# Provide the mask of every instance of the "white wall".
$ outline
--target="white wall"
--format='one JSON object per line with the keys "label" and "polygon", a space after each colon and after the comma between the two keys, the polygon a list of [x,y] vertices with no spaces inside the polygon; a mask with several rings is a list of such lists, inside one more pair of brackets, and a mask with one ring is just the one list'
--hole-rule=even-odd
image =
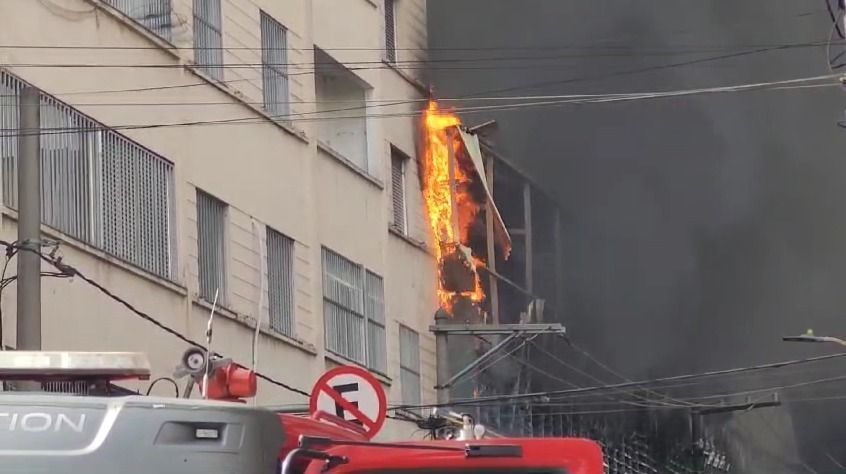
{"label": "white wall", "polygon": [[[428,240],[414,163],[408,170],[409,236],[403,237],[388,233],[390,197],[384,188],[391,142],[414,158],[416,150],[414,117],[367,120],[365,174],[330,153],[318,150],[316,121],[300,120],[315,112],[314,45],[327,49],[341,63],[382,60],[383,34],[381,2],[365,0],[223,0],[224,82],[213,84],[193,69],[191,0],[174,0],[172,44],[180,49],[162,50],[166,44],[97,0],[0,1],[0,45],[84,45],[92,48],[38,49],[0,49],[0,64],[10,64],[9,71],[108,126],[203,123],[199,125],[125,129],[121,133],[174,163],[175,190],[176,278],[168,282],[45,227],[47,234],[65,241],[60,251],[69,262],[140,309],[192,339],[202,340],[209,308],[198,300],[196,188],[206,191],[230,205],[227,227],[228,303],[216,320],[215,349],[248,365],[254,321],[267,325],[267,301],[258,309],[261,284],[260,259],[264,225],[295,239],[295,339],[265,332],[259,340],[259,371],[306,391],[331,361],[324,350],[320,248],[325,245],[381,275],[385,279],[387,324],[388,374],[382,377],[391,403],[401,403],[397,343],[400,322],[421,332],[423,401],[433,401],[434,369],[433,343],[427,328],[436,307],[434,262],[419,242]],[[137,316],[82,281],[46,279],[43,288],[44,349],[137,350],[149,353],[155,376],[169,375],[187,345]],[[262,8],[288,28],[292,125],[274,124],[261,113],[261,95],[259,13]],[[420,100],[422,91],[405,76],[388,67],[371,67],[354,73],[371,88],[368,99],[403,98]],[[402,0],[398,20],[399,44],[425,44],[424,0]],[[272,404],[304,403],[303,397],[261,381],[258,401]],[[10,288],[2,296],[5,343],[14,344],[15,294]],[[78,68],[17,67],[24,63],[124,64],[132,67]],[[16,232],[14,211],[3,208],[0,238],[14,240]],[[405,437],[417,427],[391,420],[381,439]],[[412,102],[395,110],[416,111],[421,102]],[[245,123],[209,124],[217,120],[245,119]],[[159,385],[155,392],[166,394],[170,388]],[[166,67],[136,67],[140,64],[170,65]]]}

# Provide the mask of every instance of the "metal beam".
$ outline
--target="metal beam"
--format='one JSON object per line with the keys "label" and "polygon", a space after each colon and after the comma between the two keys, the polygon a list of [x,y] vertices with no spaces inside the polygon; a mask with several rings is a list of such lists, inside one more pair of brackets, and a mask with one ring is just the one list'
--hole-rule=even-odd
{"label": "metal beam", "polygon": [[518,332],[522,334],[557,334],[562,335],[566,334],[565,326],[557,323],[531,324],[503,324],[497,325],[475,324],[452,324],[446,323],[430,326],[429,330],[435,334],[464,335],[506,335]]}
{"label": "metal beam", "polygon": [[[493,324],[499,324],[500,320],[499,315],[499,301],[498,282],[496,276],[496,248],[494,230],[494,221],[493,217],[494,209],[494,203],[488,200],[486,210],[487,261],[486,266],[489,271],[489,292],[491,315]],[[494,183],[494,160],[488,156],[486,166],[486,178],[491,195],[495,194]]]}
{"label": "metal beam", "polygon": [[460,379],[489,358],[507,344],[519,336],[520,332],[514,332],[495,345],[494,346],[454,375],[447,381],[441,385],[434,387],[437,389],[447,389]]}
{"label": "metal beam", "polygon": [[523,188],[524,225],[525,233],[524,240],[525,262],[525,276],[526,288],[529,292],[533,292],[534,287],[533,282],[534,278],[533,271],[534,255],[533,246],[532,217],[531,194],[531,187],[529,183],[525,182]]}

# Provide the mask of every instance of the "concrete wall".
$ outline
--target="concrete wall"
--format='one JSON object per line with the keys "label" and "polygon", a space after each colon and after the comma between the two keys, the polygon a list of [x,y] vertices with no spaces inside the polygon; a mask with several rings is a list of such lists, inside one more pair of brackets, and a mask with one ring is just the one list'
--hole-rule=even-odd
{"label": "concrete wall", "polygon": [[[423,401],[434,400],[434,343],[427,330],[436,306],[434,263],[424,244],[428,239],[414,162],[407,183],[410,228],[408,237],[388,231],[390,196],[383,179],[388,175],[390,143],[416,157],[416,132],[414,116],[367,120],[369,169],[360,170],[334,154],[318,149],[315,121],[299,120],[315,112],[314,47],[326,48],[339,63],[382,59],[383,33],[381,3],[368,0],[318,1],[223,0],[224,82],[214,83],[192,68],[192,1],[174,0],[172,48],[99,0],[11,0],[0,3],[0,45],[72,45],[91,48],[40,49],[0,48],[0,65],[7,64],[9,72],[55,96],[107,126],[179,123],[242,119],[247,123],[128,129],[120,132],[174,163],[175,186],[176,278],[167,282],[46,227],[45,234],[63,241],[61,249],[64,259],[156,319],[195,340],[202,340],[210,306],[198,298],[196,189],[202,190],[229,204],[227,227],[228,294],[216,320],[214,348],[246,365],[250,362],[252,333],[256,318],[268,326],[267,289],[260,309],[262,241],[265,225],[294,239],[295,338],[264,331],[259,344],[259,371],[306,391],[329,364],[345,361],[324,351],[321,246],[327,246],[384,277],[386,295],[388,370],[382,377],[391,404],[400,404],[398,345],[399,323],[416,329],[421,335]],[[80,281],[47,279],[43,288],[44,349],[137,350],[149,353],[156,377],[170,374],[186,346]],[[260,110],[261,96],[259,9],[272,15],[288,29],[292,120],[286,125],[271,122]],[[410,100],[400,111],[417,111],[423,88],[400,71],[378,63],[356,73],[372,87],[371,97]],[[425,25],[425,2],[404,0],[397,32],[403,44],[421,44],[421,31],[403,25]],[[261,381],[258,402],[277,405],[305,403],[303,397]],[[2,300],[5,343],[14,345],[15,293],[7,289]],[[15,212],[4,207],[0,238],[15,240]],[[391,421],[381,437],[401,439],[417,427]],[[95,64],[124,64],[131,67],[21,67],[32,63]],[[352,46],[372,49],[347,54],[344,49]],[[140,64],[168,65],[164,67],[136,67]],[[169,393],[161,383],[155,392]]]}

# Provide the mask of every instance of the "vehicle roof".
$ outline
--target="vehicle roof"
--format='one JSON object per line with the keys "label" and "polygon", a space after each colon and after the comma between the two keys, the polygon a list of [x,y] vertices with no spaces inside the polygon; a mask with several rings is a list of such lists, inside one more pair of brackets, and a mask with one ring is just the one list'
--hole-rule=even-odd
{"label": "vehicle roof", "polygon": [[[533,468],[565,470],[569,474],[599,474],[603,472],[602,454],[600,446],[595,442],[587,439],[573,438],[500,438],[474,441],[424,441],[396,443],[409,448],[402,448],[376,445],[370,446],[337,446],[327,450],[327,453],[347,457],[350,461],[331,470],[334,474],[346,473],[403,470],[486,469]],[[520,445],[523,449],[523,457],[489,457],[467,458],[462,449],[468,445]],[[415,450],[415,446],[437,446],[459,448],[453,451],[419,448]],[[309,474],[319,472],[322,464],[314,462],[308,470]]]}

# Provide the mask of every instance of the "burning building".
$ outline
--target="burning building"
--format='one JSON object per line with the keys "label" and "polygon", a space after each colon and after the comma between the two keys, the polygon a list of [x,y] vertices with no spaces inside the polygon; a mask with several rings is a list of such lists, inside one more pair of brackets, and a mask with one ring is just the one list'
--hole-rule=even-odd
{"label": "burning building", "polygon": [[[433,246],[438,268],[438,292],[440,309],[451,316],[466,320],[485,320],[482,302],[486,299],[480,272],[487,268],[487,262],[494,257],[497,249],[506,257],[510,251],[511,241],[504,223],[494,203],[485,172],[478,138],[462,128],[460,119],[454,114],[441,108],[432,100],[424,113],[423,126],[425,136],[422,169],[422,189],[433,238]],[[493,237],[486,234],[487,221],[491,221]],[[488,240],[492,237],[495,245],[488,246]]]}

